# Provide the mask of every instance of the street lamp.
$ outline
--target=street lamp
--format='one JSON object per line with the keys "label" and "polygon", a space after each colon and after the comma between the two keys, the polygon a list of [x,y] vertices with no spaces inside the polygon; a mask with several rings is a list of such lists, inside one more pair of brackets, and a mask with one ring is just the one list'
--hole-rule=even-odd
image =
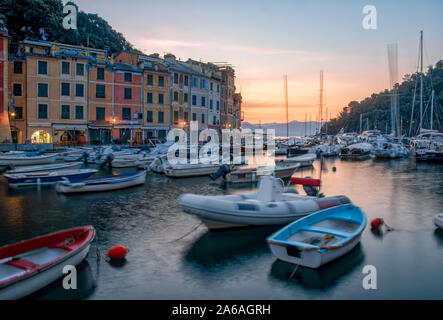
{"label": "street lamp", "polygon": [[17,145],[18,135],[18,131],[16,125],[16,114],[13,110],[10,114],[11,117],[13,117],[14,121],[15,138],[15,142],[14,140],[15,145],[15,149],[17,152]]}

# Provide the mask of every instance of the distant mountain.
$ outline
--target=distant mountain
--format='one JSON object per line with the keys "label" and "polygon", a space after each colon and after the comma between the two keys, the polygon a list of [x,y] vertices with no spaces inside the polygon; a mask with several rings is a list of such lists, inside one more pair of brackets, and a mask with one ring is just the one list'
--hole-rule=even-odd
{"label": "distant mountain", "polygon": [[[242,122],[242,128],[247,129],[251,129],[251,130],[260,128],[265,129],[275,129],[275,136],[287,136],[287,128],[286,123],[269,123],[258,125],[260,124],[252,124],[248,122]],[[294,120],[294,121],[289,122],[289,136],[305,136],[305,123]],[[306,122],[306,135],[313,135],[316,131],[319,126],[319,123],[312,121],[314,122]]]}

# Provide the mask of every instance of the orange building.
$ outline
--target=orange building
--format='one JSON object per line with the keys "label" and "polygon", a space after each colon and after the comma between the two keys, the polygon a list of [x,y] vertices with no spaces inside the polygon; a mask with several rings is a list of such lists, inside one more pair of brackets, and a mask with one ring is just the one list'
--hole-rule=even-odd
{"label": "orange building", "polygon": [[11,138],[13,142],[20,143],[25,143],[27,135],[26,98],[26,60],[22,57],[9,55],[8,76],[8,96],[10,115]]}
{"label": "orange building", "polygon": [[5,19],[4,15],[0,15],[0,142],[10,142],[11,138],[9,121],[8,104],[8,32],[5,26],[4,19]]}

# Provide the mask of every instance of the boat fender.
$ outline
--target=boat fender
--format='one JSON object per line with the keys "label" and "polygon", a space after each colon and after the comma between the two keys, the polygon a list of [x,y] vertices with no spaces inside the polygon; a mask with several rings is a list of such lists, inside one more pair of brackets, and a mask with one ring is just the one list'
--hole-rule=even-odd
{"label": "boat fender", "polygon": [[128,249],[122,245],[117,245],[111,248],[110,248],[107,254],[107,258],[108,257],[112,260],[117,260],[125,258],[127,253],[129,252],[129,249]]}
{"label": "boat fender", "polygon": [[379,230],[382,226],[384,222],[382,218],[376,218],[371,221],[371,228],[374,230]]}

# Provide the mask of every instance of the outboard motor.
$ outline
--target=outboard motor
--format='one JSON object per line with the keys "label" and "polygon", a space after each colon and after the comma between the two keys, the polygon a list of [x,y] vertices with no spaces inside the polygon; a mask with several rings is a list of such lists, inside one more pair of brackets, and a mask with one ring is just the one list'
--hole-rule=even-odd
{"label": "outboard motor", "polygon": [[105,165],[109,165],[110,167],[112,166],[112,162],[114,158],[113,154],[111,153],[106,156],[104,161],[100,164],[100,168],[104,167]]}
{"label": "outboard motor", "polygon": [[88,162],[88,155],[89,157],[88,151],[85,150],[79,158],[74,161],[82,161],[83,159],[84,164],[87,164]]}
{"label": "outboard motor", "polygon": [[[319,187],[304,185],[303,184],[303,188],[307,195],[310,196],[320,197],[324,197],[324,195],[323,193],[319,193]],[[307,179],[311,179],[311,177],[307,176],[309,177],[304,177]]]}
{"label": "outboard motor", "polygon": [[230,172],[230,166],[227,164],[222,164],[219,169],[215,173],[210,175],[210,177],[212,180],[216,180],[217,179],[221,176],[223,176],[223,177],[228,173]]}

